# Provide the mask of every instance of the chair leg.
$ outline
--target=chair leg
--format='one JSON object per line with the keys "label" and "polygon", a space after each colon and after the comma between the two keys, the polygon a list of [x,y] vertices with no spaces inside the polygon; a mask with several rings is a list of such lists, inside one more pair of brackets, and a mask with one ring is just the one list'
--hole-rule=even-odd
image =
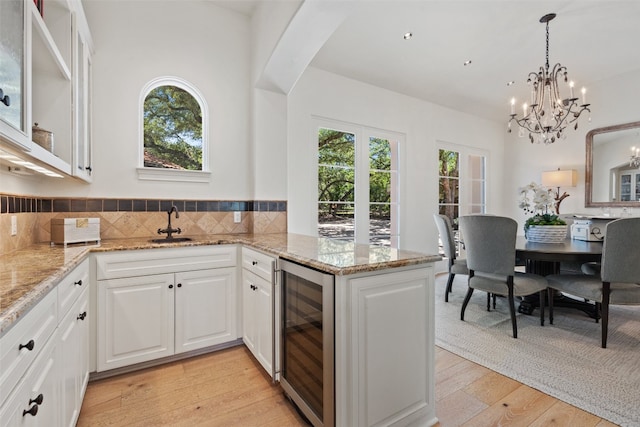
{"label": "chair leg", "polygon": [[603,291],[601,309],[602,307],[602,326],[601,324],[602,332],[602,342],[601,344],[602,348],[606,348],[608,331],[608,319],[609,311],[610,289],[610,283],[604,281],[603,286]]}
{"label": "chair leg", "polygon": [[509,306],[512,323],[513,335],[514,338],[517,338],[517,329],[516,316],[514,299],[513,288],[513,284],[509,284],[508,287],[509,293],[508,291]]}
{"label": "chair leg", "polygon": [[455,275],[456,274],[450,273],[449,274],[445,292],[445,302],[448,302],[448,297],[452,290],[452,285]]}
{"label": "chair leg", "polygon": [[491,293],[488,292],[487,295],[487,311],[491,312],[491,306],[490,308],[491,302]]}
{"label": "chair leg", "polygon": [[554,291],[552,288],[548,288],[547,291],[547,298],[549,302],[549,321],[552,326],[553,323],[553,301]]}
{"label": "chair leg", "polygon": [[595,302],[595,316],[596,314],[595,321],[598,324],[601,317],[601,303]]}
{"label": "chair leg", "polygon": [[461,320],[464,321],[464,314],[468,303],[473,293],[474,289],[470,287],[469,287],[466,295],[461,308]]}
{"label": "chair leg", "polygon": [[539,301],[540,309],[540,322],[541,326],[544,326],[544,321],[545,301],[545,290],[543,290],[539,292],[540,303]]}
{"label": "chair leg", "polygon": [[493,308],[495,311],[496,307],[496,298],[497,298],[496,294],[492,294],[493,298]]}

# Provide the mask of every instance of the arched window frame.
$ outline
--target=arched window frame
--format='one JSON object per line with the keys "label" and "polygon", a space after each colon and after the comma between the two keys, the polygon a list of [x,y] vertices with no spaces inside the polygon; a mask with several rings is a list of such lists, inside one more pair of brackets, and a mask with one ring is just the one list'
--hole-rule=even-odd
{"label": "arched window frame", "polygon": [[[139,102],[139,131],[138,146],[139,150],[137,171],[139,179],[144,180],[172,181],[191,182],[209,182],[211,174],[209,168],[209,140],[208,129],[209,117],[208,108],[205,99],[197,88],[185,80],[174,76],[162,76],[154,79],[147,83],[141,90]],[[144,167],[144,103],[146,98],[150,92],[160,86],[175,86],[189,93],[198,102],[202,114],[202,170],[200,171]]]}

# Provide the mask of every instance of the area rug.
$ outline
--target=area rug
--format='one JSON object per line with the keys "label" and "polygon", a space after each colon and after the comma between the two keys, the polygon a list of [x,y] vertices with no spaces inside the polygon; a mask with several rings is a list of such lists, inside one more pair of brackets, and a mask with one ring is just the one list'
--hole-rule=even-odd
{"label": "area rug", "polygon": [[544,327],[540,327],[539,310],[535,310],[533,315],[517,314],[518,338],[513,338],[508,306],[506,300],[498,298],[496,310],[486,312],[486,293],[476,290],[466,310],[464,322],[460,320],[460,309],[467,289],[466,276],[456,276],[448,303],[443,302],[447,274],[436,276],[436,345],[465,358],[621,426],[640,426],[640,306],[611,306],[607,349],[600,348],[600,325],[581,312],[563,308],[554,308],[554,325],[548,325],[548,309]]}

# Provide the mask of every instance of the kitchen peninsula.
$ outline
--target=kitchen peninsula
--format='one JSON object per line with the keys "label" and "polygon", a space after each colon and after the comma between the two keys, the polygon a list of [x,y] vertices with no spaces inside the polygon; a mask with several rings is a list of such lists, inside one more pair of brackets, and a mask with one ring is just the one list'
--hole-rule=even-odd
{"label": "kitchen peninsula", "polygon": [[[291,261],[333,275],[335,279],[335,425],[409,424],[430,425],[435,423],[434,360],[433,263],[441,257],[369,245],[357,245],[349,242],[284,233],[283,234],[190,236],[193,241],[164,244],[152,243],[146,239],[123,239],[103,240],[100,245],[63,247],[40,244],[4,255],[0,259],[0,339],[4,340],[20,327],[20,323],[55,292],[62,298],[61,282],[79,266],[89,262],[89,293],[92,301],[86,315],[91,322],[90,333],[95,335],[97,318],[94,306],[98,286],[96,276],[95,257],[120,253],[166,253],[184,248],[219,246],[233,248],[234,253],[249,248],[273,257]],[[11,397],[7,398],[12,389],[3,376],[1,401],[0,414],[7,410]],[[87,357],[90,372],[96,371],[95,348],[91,348]],[[240,312],[242,308],[242,291],[238,279],[235,308]],[[232,343],[242,343],[242,321],[238,323]],[[240,276],[241,262],[236,262],[235,268]],[[95,346],[95,337],[91,337],[91,346]]]}

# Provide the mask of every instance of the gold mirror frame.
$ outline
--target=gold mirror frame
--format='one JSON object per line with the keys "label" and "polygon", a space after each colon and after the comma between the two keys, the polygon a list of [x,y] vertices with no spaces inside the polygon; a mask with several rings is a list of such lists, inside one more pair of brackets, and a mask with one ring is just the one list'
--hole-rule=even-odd
{"label": "gold mirror frame", "polygon": [[585,175],[585,207],[637,207],[640,203],[639,201],[634,201],[596,202],[592,200],[592,196],[593,158],[593,139],[595,135],[631,129],[636,128],[640,128],[640,121],[593,129],[586,134],[586,152]]}

